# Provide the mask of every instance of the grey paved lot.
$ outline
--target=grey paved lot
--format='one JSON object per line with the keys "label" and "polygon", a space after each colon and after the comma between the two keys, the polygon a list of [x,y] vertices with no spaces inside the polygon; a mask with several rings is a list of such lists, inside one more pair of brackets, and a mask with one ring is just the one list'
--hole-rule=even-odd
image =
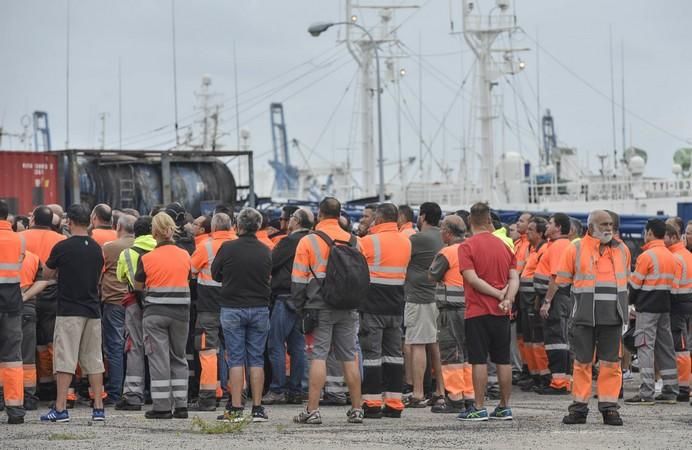
{"label": "grey paved lot", "polygon": [[[156,421],[145,420],[142,413],[107,410],[107,422],[103,424],[90,424],[90,409],[81,406],[71,411],[71,422],[67,424],[41,424],[38,419],[40,411],[28,412],[26,425],[16,426],[0,425],[0,448],[51,448],[97,448],[188,449],[243,448],[299,449],[308,448],[454,448],[463,449],[486,448],[623,448],[666,448],[681,449],[692,448],[692,407],[688,404],[646,406],[622,406],[621,413],[625,421],[624,427],[607,427],[603,425],[594,400],[587,425],[566,426],[559,423],[570,400],[566,397],[544,397],[515,390],[513,401],[515,421],[509,422],[461,423],[452,415],[431,414],[428,409],[406,410],[402,419],[371,420],[362,425],[346,424],[344,407],[326,407],[322,409],[324,423],[320,426],[295,425],[290,421],[298,408],[285,405],[268,407],[270,422],[250,425],[238,433],[217,435],[203,434],[192,429],[192,417],[198,416],[213,423],[216,413],[191,413],[191,419]],[[626,385],[627,394],[635,392],[636,384],[632,381]]]}

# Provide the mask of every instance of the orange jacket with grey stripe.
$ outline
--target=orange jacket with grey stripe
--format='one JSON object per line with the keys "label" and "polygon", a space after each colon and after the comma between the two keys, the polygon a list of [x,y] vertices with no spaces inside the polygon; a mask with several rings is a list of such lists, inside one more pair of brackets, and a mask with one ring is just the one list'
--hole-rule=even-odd
{"label": "orange jacket with grey stripe", "polygon": [[186,251],[178,247],[171,242],[159,243],[155,249],[143,255],[139,258],[137,274],[135,276],[136,281],[144,282],[145,288],[144,304],[145,310],[149,306],[159,307],[168,306],[186,307],[190,305],[190,299],[189,278],[191,269],[190,256]]}
{"label": "orange jacket with grey stripe", "polygon": [[[555,281],[562,288],[570,287],[575,300],[572,320],[575,325],[589,326],[594,327],[598,319],[626,323],[628,319],[627,296],[627,281],[630,267],[629,254],[624,243],[614,239],[607,244],[601,244],[600,240],[586,234],[584,238],[567,246],[558,268]],[[598,307],[598,302],[616,302],[615,311],[610,306],[602,309]],[[608,317],[600,317],[597,311],[607,312]],[[617,318],[611,315],[617,313]]]}
{"label": "orange jacket with grey stripe", "polygon": [[438,307],[452,307],[459,308],[465,306],[465,299],[463,277],[459,269],[459,259],[458,255],[459,243],[442,248],[433,261],[429,270],[429,275],[433,280],[437,281],[436,292],[435,294]]}
{"label": "orange jacket with grey stripe", "polygon": [[[315,234],[308,234],[299,241],[296,251],[291,276],[291,306],[299,312],[303,309],[330,309],[321,296],[318,280],[326,278],[326,267],[330,249],[325,241]],[[339,225],[337,219],[323,219],[316,225],[315,229],[326,233],[332,240],[349,241],[351,234],[343,230]]]}
{"label": "orange jacket with grey stripe", "polygon": [[26,250],[26,243],[23,236],[12,231],[10,222],[4,220],[0,220],[0,313],[16,313],[21,311],[22,307],[22,299],[20,289],[20,273]]}
{"label": "orange jacket with grey stripe", "polygon": [[673,285],[672,293],[671,312],[683,315],[692,315],[692,253],[688,250],[682,241],[672,245],[668,248],[675,258],[676,262],[676,270]]}
{"label": "orange jacket with grey stripe", "polygon": [[661,313],[669,313],[671,308],[671,294],[676,268],[675,256],[665,247],[663,240],[657,239],[645,244],[642,248],[643,252],[638,256],[635,268],[630,277],[630,303],[635,305],[636,312]]}
{"label": "orange jacket with grey stripe", "polygon": [[515,254],[517,262],[517,270],[520,274],[525,266],[527,262],[531,252],[531,246],[525,233],[515,242]]}
{"label": "orange jacket with grey stripe", "polygon": [[237,235],[232,231],[216,231],[211,233],[208,238],[198,243],[194,252],[191,257],[192,274],[197,276],[197,295],[196,310],[203,312],[219,312],[220,308],[219,297],[221,294],[222,283],[216,281],[212,278],[211,267],[215,257],[224,242],[237,239]]}
{"label": "orange jacket with grey stripe", "polygon": [[561,237],[557,239],[549,241],[544,245],[545,249],[537,265],[534,275],[534,287],[537,294],[541,295],[545,295],[548,289],[551,277],[557,274],[557,268],[566,249],[571,243],[566,237]]}
{"label": "orange jacket with grey stripe", "polygon": [[401,306],[404,301],[404,285],[407,267],[411,256],[411,243],[408,237],[400,233],[395,222],[389,222],[370,226],[370,234],[362,238],[359,242],[359,246],[368,264],[370,276],[370,284],[367,301],[361,303],[360,311],[376,314],[400,315],[402,310]]}

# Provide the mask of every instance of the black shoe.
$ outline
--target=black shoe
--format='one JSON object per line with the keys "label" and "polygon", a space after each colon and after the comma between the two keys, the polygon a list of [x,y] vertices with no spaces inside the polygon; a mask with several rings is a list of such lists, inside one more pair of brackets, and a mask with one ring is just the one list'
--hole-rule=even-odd
{"label": "black shoe", "polygon": [[320,399],[319,405],[322,406],[345,406],[348,404],[348,400],[346,398],[332,397],[327,397],[321,400]]}
{"label": "black shoe", "polygon": [[117,404],[116,400],[115,400],[109,396],[104,399],[103,400],[103,406],[104,408],[109,407],[113,407]]}
{"label": "black shoe", "polygon": [[252,422],[264,422],[268,421],[268,416],[263,406],[261,405],[257,405],[259,406],[253,406],[251,415],[252,417]]}
{"label": "black shoe", "polygon": [[676,399],[678,403],[679,402],[687,402],[690,400],[690,396],[689,392],[685,393],[679,393]]}
{"label": "black shoe", "polygon": [[38,408],[38,400],[35,398],[25,398],[23,404],[25,411],[30,411],[37,410]]}
{"label": "black shoe", "polygon": [[547,387],[538,388],[534,389],[535,392],[540,395],[568,395],[569,391],[565,388],[556,388],[552,386],[545,386]]}
{"label": "black shoe", "polygon": [[22,416],[8,416],[8,419],[7,424],[12,425],[24,424],[24,417]]}
{"label": "black shoe", "polygon": [[206,402],[198,400],[188,403],[187,409],[190,411],[216,411],[216,403],[213,399],[211,402],[207,401]]}
{"label": "black shoe", "polygon": [[464,400],[454,401],[449,399],[445,399],[444,403],[440,404],[440,403],[436,404],[431,407],[431,413],[442,413],[444,414],[451,413],[459,414],[466,409]]}
{"label": "black shoe", "polygon": [[585,424],[586,422],[587,416],[584,414],[573,412],[569,412],[569,414],[563,417],[562,422],[564,424],[570,425],[579,424]]}
{"label": "black shoe", "polygon": [[386,405],[381,409],[382,417],[391,418],[401,418],[402,411],[394,409]]}
{"label": "black shoe", "polygon": [[114,409],[116,410],[131,411],[140,411],[141,409],[141,405],[135,405],[129,404],[125,398],[122,398],[116,402],[115,405]]}
{"label": "black shoe", "polygon": [[364,404],[362,407],[364,413],[363,417],[366,419],[380,419],[383,417],[383,413],[381,408],[379,407],[369,407]]}
{"label": "black shoe", "polygon": [[145,418],[150,419],[171,419],[173,418],[173,414],[169,411],[160,411],[150,410],[145,412]]}
{"label": "black shoe", "polygon": [[188,417],[188,408],[184,407],[180,407],[182,408],[175,408],[172,417],[178,419],[187,419]]}
{"label": "black shoe", "polygon": [[608,410],[603,412],[602,411],[603,420],[604,425],[618,426],[622,426],[623,422],[617,410]]}
{"label": "black shoe", "polygon": [[303,394],[289,393],[286,397],[286,402],[287,404],[300,405],[303,403]]}

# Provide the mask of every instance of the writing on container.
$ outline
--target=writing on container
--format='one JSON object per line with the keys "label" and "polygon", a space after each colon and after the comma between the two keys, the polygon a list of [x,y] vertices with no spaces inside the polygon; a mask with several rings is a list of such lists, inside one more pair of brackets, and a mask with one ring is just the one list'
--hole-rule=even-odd
{"label": "writing on container", "polygon": [[35,175],[40,175],[44,174],[46,170],[53,170],[53,163],[44,163],[22,162],[22,169],[29,170],[33,170]]}

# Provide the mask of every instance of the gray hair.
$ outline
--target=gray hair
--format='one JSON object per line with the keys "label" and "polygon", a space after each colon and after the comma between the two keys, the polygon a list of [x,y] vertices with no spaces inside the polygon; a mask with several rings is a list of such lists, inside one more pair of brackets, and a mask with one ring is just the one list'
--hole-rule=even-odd
{"label": "gray hair", "polygon": [[137,219],[135,216],[127,214],[122,214],[118,217],[117,228],[122,229],[125,233],[130,234],[134,234],[134,224]]}
{"label": "gray hair", "polygon": [[260,229],[262,224],[263,218],[261,214],[257,210],[253,208],[245,208],[240,211],[237,217],[237,226],[239,234],[254,233]]}
{"label": "gray hair", "polygon": [[441,227],[452,235],[458,238],[463,238],[465,235],[467,230],[464,222],[462,218],[458,216],[454,215],[450,215],[445,217],[442,222]]}
{"label": "gray hair", "polygon": [[211,220],[211,232],[218,231],[227,231],[231,229],[231,219],[228,214],[222,213],[215,213]]}
{"label": "gray hair", "polygon": [[304,208],[299,208],[293,213],[298,223],[301,228],[310,229],[314,226],[314,216],[311,211]]}

